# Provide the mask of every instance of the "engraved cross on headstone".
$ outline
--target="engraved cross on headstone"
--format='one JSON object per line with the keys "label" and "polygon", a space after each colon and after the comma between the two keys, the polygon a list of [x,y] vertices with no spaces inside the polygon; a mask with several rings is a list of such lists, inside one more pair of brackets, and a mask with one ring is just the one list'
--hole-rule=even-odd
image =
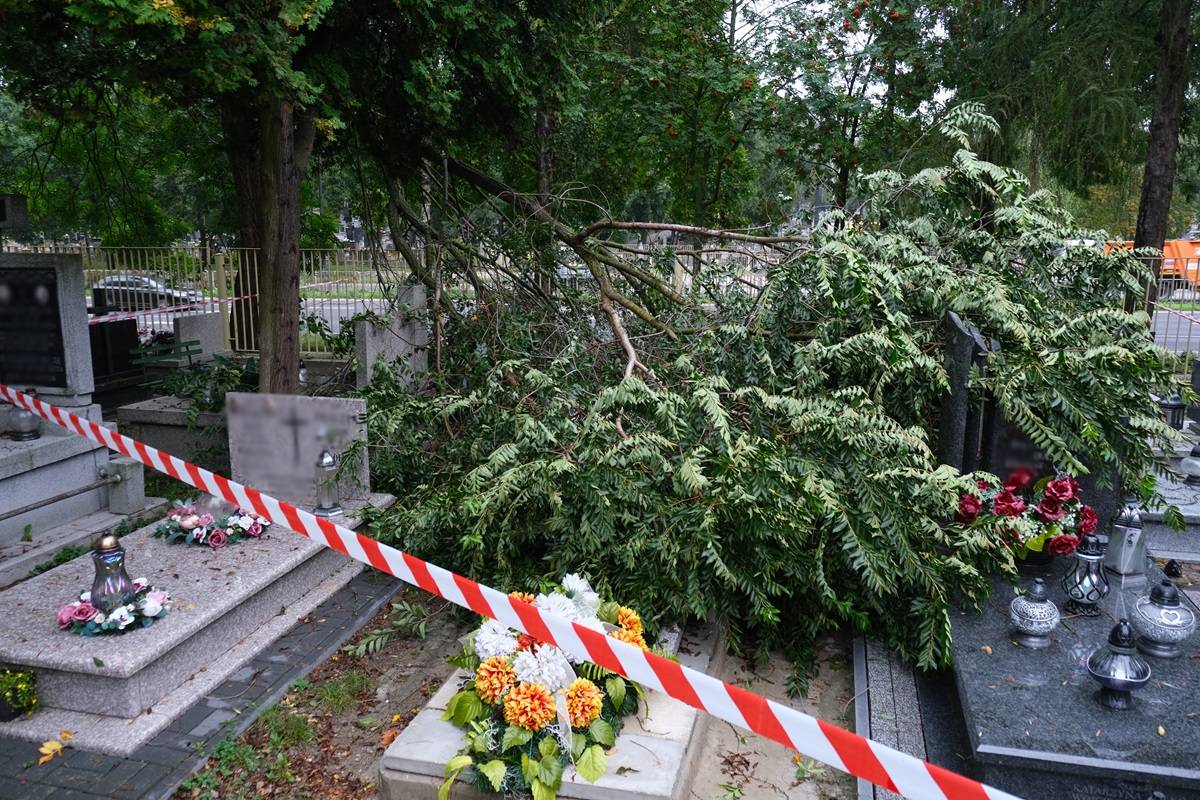
{"label": "engraved cross on headstone", "polygon": [[293,437],[293,451],[292,458],[297,459],[300,455],[300,429],[304,424],[304,419],[299,416],[297,409],[293,406],[290,410],[290,414],[282,421],[292,429]]}

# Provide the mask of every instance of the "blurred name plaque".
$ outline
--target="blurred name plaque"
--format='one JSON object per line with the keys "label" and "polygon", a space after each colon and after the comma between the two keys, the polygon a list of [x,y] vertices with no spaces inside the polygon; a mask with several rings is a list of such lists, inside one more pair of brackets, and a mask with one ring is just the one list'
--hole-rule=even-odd
{"label": "blurred name plaque", "polygon": [[26,386],[67,387],[67,376],[62,326],[57,297],[56,274],[54,269],[17,269],[0,267],[0,382],[19,388]]}

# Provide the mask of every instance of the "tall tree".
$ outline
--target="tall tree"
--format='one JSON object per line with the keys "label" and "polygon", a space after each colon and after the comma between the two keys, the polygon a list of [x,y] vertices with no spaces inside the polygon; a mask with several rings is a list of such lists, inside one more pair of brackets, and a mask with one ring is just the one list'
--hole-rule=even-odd
{"label": "tall tree", "polygon": [[1161,248],[1167,237],[1167,229],[1176,173],[1178,145],[1183,121],[1185,96],[1190,76],[1189,57],[1191,46],[1190,26],[1193,9],[1193,0],[1162,0],[1157,38],[1159,57],[1154,83],[1154,92],[1145,170],[1134,241],[1135,247]]}

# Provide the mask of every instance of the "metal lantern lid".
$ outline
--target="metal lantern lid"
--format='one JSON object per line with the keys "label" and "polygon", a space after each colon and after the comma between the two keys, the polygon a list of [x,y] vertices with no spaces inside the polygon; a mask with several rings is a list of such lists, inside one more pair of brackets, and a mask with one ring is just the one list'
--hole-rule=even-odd
{"label": "metal lantern lid", "polygon": [[1104,557],[1104,548],[1099,538],[1094,534],[1089,534],[1084,537],[1083,541],[1078,547],[1076,551],[1077,555],[1088,559]]}
{"label": "metal lantern lid", "polygon": [[1133,528],[1142,528],[1144,527],[1140,514],[1140,510],[1134,503],[1130,502],[1125,505],[1114,524],[1118,527]]}
{"label": "metal lantern lid", "polygon": [[1180,470],[1185,474],[1187,482],[1193,484],[1200,483],[1200,443],[1197,443],[1192,449],[1189,456],[1183,458],[1180,463]]}
{"label": "metal lantern lid", "polygon": [[108,534],[97,539],[93,546],[94,550],[99,553],[110,552],[121,548],[118,537]]}
{"label": "metal lantern lid", "polygon": [[1154,604],[1165,607],[1178,607],[1181,605],[1178,590],[1172,582],[1168,580],[1163,580],[1160,584],[1153,587],[1150,592],[1150,599]]}
{"label": "metal lantern lid", "polygon": [[337,466],[337,459],[335,455],[328,450],[322,450],[318,458],[317,467],[323,470],[335,469]]}
{"label": "metal lantern lid", "polygon": [[1160,400],[1160,406],[1166,409],[1180,409],[1184,407],[1181,395],[1178,390],[1174,390],[1170,395]]}

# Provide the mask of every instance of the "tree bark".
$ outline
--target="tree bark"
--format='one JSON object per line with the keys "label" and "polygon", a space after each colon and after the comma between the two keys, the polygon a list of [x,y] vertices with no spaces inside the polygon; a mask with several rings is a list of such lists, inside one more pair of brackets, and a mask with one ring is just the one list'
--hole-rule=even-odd
{"label": "tree bark", "polygon": [[240,96],[230,96],[221,103],[220,112],[224,143],[233,181],[238,217],[237,253],[228,261],[235,270],[231,306],[233,349],[239,351],[255,351],[259,348],[256,333],[258,313],[257,252],[261,245],[259,213],[260,200],[259,161],[260,128],[257,107]]}
{"label": "tree bark", "polygon": [[260,356],[259,391],[274,393],[296,393],[299,388],[300,253],[301,185],[315,136],[315,127],[312,118],[295,107],[293,103],[270,92],[264,92],[259,99],[260,122],[259,221],[261,238],[258,267],[259,293],[258,341]]}
{"label": "tree bark", "polygon": [[[1167,237],[1169,215],[1177,164],[1177,152],[1189,75],[1190,27],[1193,0],[1163,0],[1156,39],[1159,51],[1159,59],[1155,77],[1147,156],[1133,246],[1161,249]],[[1162,259],[1156,258],[1153,263],[1156,284]],[[1157,285],[1151,285],[1149,300],[1153,301]]]}

